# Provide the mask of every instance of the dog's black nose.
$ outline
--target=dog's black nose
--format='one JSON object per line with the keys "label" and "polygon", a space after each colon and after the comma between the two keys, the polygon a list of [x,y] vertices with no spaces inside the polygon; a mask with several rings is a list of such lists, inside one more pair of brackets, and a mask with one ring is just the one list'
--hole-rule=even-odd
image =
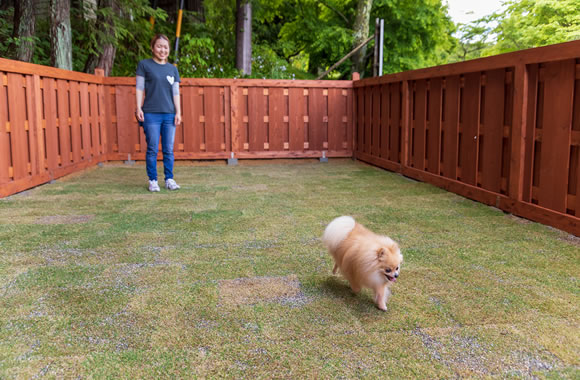
{"label": "dog's black nose", "polygon": [[396,272],[394,275],[395,278],[398,278],[399,276],[398,272],[397,274]]}

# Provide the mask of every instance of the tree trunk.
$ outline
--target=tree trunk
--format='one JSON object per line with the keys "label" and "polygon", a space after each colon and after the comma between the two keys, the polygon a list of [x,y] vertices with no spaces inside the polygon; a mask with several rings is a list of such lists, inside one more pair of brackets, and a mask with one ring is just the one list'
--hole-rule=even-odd
{"label": "tree trunk", "polygon": [[[89,73],[93,74],[96,67],[104,70],[105,76],[109,76],[111,72],[114,63],[116,52],[116,44],[114,30],[114,21],[112,16],[103,17],[100,13],[97,19],[97,25],[101,26],[102,32],[98,36],[98,46],[103,48],[99,54],[90,54],[88,57],[83,71]],[[120,11],[116,0],[100,0],[98,5],[99,9],[112,8],[114,14],[118,14]]]}
{"label": "tree trunk", "polygon": [[51,50],[51,66],[68,70],[72,70],[72,36],[70,18],[70,0],[50,0],[51,10],[51,23],[50,28]]}
{"label": "tree trunk", "polygon": [[[355,22],[353,27],[354,31],[354,39],[353,48],[357,47],[367,39],[369,28],[369,23],[373,0],[358,0],[357,12]],[[366,46],[358,51],[352,58],[352,72],[357,72],[362,74],[364,70],[366,51]]]}
{"label": "tree trunk", "polygon": [[35,13],[34,15],[35,4],[35,0],[21,0],[14,3],[14,22],[13,37],[19,40],[18,46],[15,46],[15,58],[20,61],[31,62],[34,53],[35,45],[34,39],[35,33]]}
{"label": "tree trunk", "polygon": [[236,68],[242,71],[243,74],[247,75],[251,75],[251,69],[252,47],[251,43],[252,37],[252,8],[250,0],[237,0],[236,35]]}

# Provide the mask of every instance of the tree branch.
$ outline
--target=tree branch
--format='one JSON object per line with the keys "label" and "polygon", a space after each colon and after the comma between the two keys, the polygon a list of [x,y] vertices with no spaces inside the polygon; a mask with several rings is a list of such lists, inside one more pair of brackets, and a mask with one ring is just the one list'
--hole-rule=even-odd
{"label": "tree branch", "polygon": [[346,25],[349,26],[350,24],[349,20],[339,11],[335,8],[328,4],[324,1],[322,0],[318,0],[318,4],[319,3],[325,6],[334,12],[344,20]]}

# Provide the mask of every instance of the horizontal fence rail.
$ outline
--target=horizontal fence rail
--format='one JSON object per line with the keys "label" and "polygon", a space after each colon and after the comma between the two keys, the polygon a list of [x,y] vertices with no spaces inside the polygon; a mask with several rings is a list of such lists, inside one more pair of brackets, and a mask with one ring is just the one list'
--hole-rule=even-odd
{"label": "horizontal fence rail", "polygon": [[359,159],[422,181],[429,182],[445,189],[530,219],[555,226],[580,236],[580,41],[567,43],[454,64],[355,81],[355,155]]}
{"label": "horizontal fence rail", "polygon": [[[181,85],[183,122],[177,129],[174,148],[176,159],[352,157],[443,188],[512,213],[580,235],[580,40],[567,43],[442,66],[354,81],[311,81],[184,78]],[[0,198],[107,160],[144,159],[146,147],[144,135],[135,118],[135,78],[108,78],[8,60],[0,59]]]}

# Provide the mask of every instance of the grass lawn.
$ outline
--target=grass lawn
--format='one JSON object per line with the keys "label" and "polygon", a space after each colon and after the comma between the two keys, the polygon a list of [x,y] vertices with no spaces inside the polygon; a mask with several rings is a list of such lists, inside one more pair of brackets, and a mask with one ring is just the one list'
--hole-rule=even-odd
{"label": "grass lawn", "polygon": [[[181,191],[147,193],[144,165],[109,164],[0,200],[0,378],[139,378],[451,378],[455,377],[580,378],[580,239],[560,231],[513,216],[428,185],[356,161],[331,159],[326,165],[314,160],[243,162],[238,166],[181,164],[174,169]],[[338,215],[351,215],[376,232],[389,235],[400,243],[405,261],[385,314],[374,306],[370,290],[354,296],[343,278],[331,275],[332,261],[319,240],[326,224]]]}

